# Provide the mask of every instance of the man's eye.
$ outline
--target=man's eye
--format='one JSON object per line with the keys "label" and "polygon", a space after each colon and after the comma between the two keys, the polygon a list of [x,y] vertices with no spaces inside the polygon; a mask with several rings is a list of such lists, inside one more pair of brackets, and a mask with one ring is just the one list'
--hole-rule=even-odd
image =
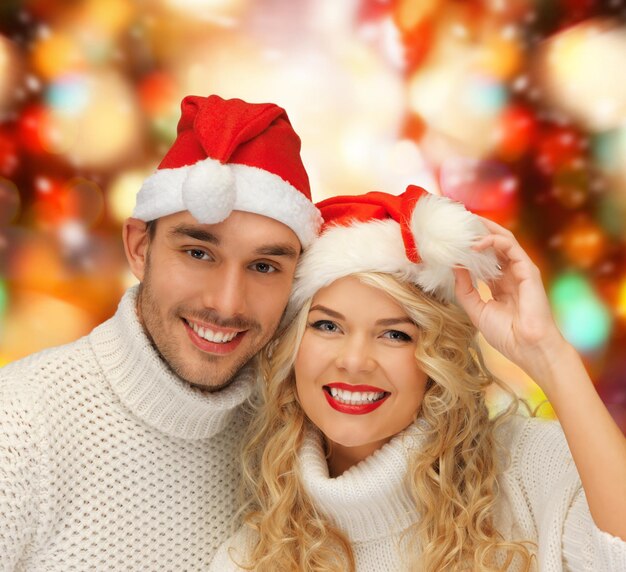
{"label": "man's eye", "polygon": [[201,250],[197,249],[192,249],[184,251],[187,253],[193,258],[199,260],[208,260],[210,259],[209,255],[205,252]]}
{"label": "man's eye", "polygon": [[254,270],[260,273],[272,273],[277,271],[277,269],[272,265],[268,263],[260,262],[256,263],[252,266]]}
{"label": "man's eye", "polygon": [[389,330],[383,334],[383,336],[394,341],[412,341],[412,337],[404,332],[396,330]]}
{"label": "man's eye", "polygon": [[325,332],[338,332],[339,330],[338,326],[334,322],[327,320],[320,320],[309,324],[309,326],[320,331]]}

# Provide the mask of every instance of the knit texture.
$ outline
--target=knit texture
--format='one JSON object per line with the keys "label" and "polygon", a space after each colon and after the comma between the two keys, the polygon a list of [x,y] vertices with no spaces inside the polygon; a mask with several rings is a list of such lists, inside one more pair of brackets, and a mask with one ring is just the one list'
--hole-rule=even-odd
{"label": "knit texture", "polygon": [[244,405],[253,388],[253,373],[248,367],[228,388],[210,395],[190,387],[169,370],[146,338],[135,312],[136,287],[126,293],[115,316],[75,343],[36,354],[0,369],[0,571],[60,571],[81,570],[194,571],[206,569],[217,547],[228,535],[234,510],[239,467],[238,446],[248,418]]}
{"label": "knit texture", "polygon": [[[499,479],[502,492],[497,509],[496,524],[506,538],[518,540],[531,540],[538,544],[537,569],[541,572],[571,571],[576,572],[624,572],[626,568],[626,542],[599,530],[592,520],[579,479],[559,423],[544,420],[514,417],[499,428],[498,437],[507,452],[500,460],[507,468]],[[418,454],[423,440],[423,426],[418,423],[397,436],[372,455],[337,478],[329,478],[327,465],[319,437],[312,431],[307,433],[299,455],[305,487],[316,506],[337,526],[346,533],[352,544],[358,572],[371,572],[408,570],[401,557],[407,552],[401,540],[402,533],[418,518],[404,483],[410,454]],[[235,560],[243,562],[254,540],[254,533],[242,527],[237,533],[221,546],[210,568],[212,572],[240,571],[229,556],[229,550]]]}

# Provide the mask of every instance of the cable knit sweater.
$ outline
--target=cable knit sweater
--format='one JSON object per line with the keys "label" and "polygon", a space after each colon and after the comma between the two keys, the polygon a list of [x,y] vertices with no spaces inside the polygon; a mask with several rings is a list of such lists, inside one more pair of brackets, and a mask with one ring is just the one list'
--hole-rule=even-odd
{"label": "cable knit sweater", "polygon": [[[514,417],[500,428],[498,437],[510,455],[508,469],[500,476],[501,495],[495,518],[497,526],[506,538],[532,540],[538,544],[537,559],[539,571],[626,572],[626,542],[599,530],[592,520],[579,479],[559,423],[543,420]],[[407,552],[401,541],[401,535],[418,517],[405,484],[409,453],[418,454],[423,437],[423,426],[417,424],[395,437],[372,455],[337,478],[330,478],[320,439],[312,430],[307,433],[299,457],[305,488],[318,509],[347,535],[352,544],[358,572],[400,571],[408,568],[401,558]],[[224,572],[240,570],[233,560],[243,564],[256,536],[248,529],[242,528],[221,546],[209,570],[213,572]]]}
{"label": "cable knit sweater", "polygon": [[253,373],[247,369],[228,388],[211,395],[191,388],[170,371],[152,347],[144,333],[135,313],[136,287],[126,292],[115,316],[75,343],[36,354],[0,369],[0,571],[205,571],[217,547],[227,537],[234,509],[238,470],[237,446],[248,418],[242,406],[253,388]]}

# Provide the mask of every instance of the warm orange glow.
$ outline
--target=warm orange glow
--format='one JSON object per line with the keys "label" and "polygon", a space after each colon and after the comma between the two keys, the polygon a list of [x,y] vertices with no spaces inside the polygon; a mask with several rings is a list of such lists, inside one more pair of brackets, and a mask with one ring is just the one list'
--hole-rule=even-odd
{"label": "warm orange glow", "polygon": [[59,31],[52,33],[49,37],[44,37],[35,44],[33,54],[33,64],[37,72],[48,79],[52,79],[62,74],[84,70],[86,66],[84,55],[81,51],[75,39],[68,33]]}
{"label": "warm orange glow", "polygon": [[602,231],[597,225],[590,221],[581,219],[573,222],[567,227],[563,233],[563,240],[562,245],[563,251],[570,261],[582,268],[588,268],[597,261],[604,251],[606,245],[604,235]]}

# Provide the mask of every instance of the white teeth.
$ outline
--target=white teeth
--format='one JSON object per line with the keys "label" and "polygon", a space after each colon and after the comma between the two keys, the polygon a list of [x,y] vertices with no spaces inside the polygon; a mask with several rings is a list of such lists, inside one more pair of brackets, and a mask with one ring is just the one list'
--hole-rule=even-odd
{"label": "white teeth", "polygon": [[188,322],[188,323],[197,335],[208,341],[215,343],[226,343],[231,341],[237,336],[237,332],[228,333],[220,332],[215,332],[207,328],[203,328],[192,322]]}
{"label": "white teeth", "polygon": [[385,392],[354,392],[333,387],[329,387],[331,396],[341,403],[353,405],[363,405],[377,401],[385,395]]}

